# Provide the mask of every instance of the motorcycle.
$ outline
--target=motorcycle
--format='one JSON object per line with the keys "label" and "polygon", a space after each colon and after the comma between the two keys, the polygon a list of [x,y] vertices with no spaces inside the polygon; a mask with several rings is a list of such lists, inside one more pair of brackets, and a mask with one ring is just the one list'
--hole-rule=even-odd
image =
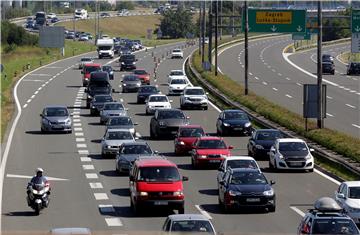
{"label": "motorcycle", "polygon": [[28,195],[27,200],[28,206],[29,206],[34,210],[36,215],[39,215],[41,210],[48,207],[49,201],[50,188],[50,184],[47,182],[39,181],[41,182],[35,182],[29,183],[27,190]]}

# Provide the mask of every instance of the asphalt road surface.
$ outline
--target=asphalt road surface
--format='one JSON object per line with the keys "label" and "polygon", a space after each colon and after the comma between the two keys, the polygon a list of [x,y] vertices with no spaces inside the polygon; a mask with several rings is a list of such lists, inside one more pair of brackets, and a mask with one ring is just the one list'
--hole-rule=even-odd
{"label": "asphalt road surface", "polygon": [[[139,231],[155,232],[160,231],[168,211],[150,211],[142,217],[135,217],[130,208],[128,185],[128,177],[115,174],[115,159],[101,159],[101,147],[99,141],[104,133],[104,126],[100,125],[98,117],[91,117],[86,106],[86,94],[81,86],[81,77],[77,64],[81,56],[77,56],[50,64],[25,76],[18,86],[17,93],[22,109],[22,113],[14,133],[6,166],[2,202],[2,231],[46,231],[55,227],[87,227],[95,231],[108,231],[112,233],[123,234]],[[151,116],[145,116],[145,106],[136,104],[136,93],[121,94],[119,86],[123,72],[117,72],[112,83],[116,91],[113,98],[123,101],[134,121],[139,123],[136,129],[140,133],[142,141],[148,141],[151,147],[175,162],[178,166],[182,175],[190,177],[185,184],[184,192],[186,197],[185,213],[202,213],[211,218],[218,232],[237,234],[294,234],[303,214],[318,197],[325,196],[332,196],[338,185],[318,173],[290,172],[278,173],[270,172],[266,161],[259,162],[268,179],[276,181],[275,188],[277,199],[276,213],[266,213],[253,210],[230,214],[223,214],[218,206],[216,177],[217,169],[199,170],[192,170],[189,156],[174,156],[173,140],[149,140],[149,124]],[[39,216],[35,216],[31,209],[27,206],[25,186],[37,167],[43,167],[47,176],[56,178],[51,180],[52,191],[50,205]],[[44,106],[50,104],[66,104],[73,113],[74,130],[72,134],[41,134],[39,114]],[[215,125],[219,110],[212,106],[206,111],[185,111],[193,124],[201,124],[208,133],[215,133]],[[153,51],[156,57],[160,57],[182,43],[162,46],[137,53],[138,67],[153,73],[154,67],[154,60],[151,55]],[[184,60],[164,58],[158,68],[158,80],[151,83],[157,84],[162,92],[167,94],[167,76],[170,69],[182,69]],[[233,155],[245,155],[248,137],[226,137],[226,142],[234,146]],[[293,82],[282,81],[277,83],[279,89],[291,88]],[[251,47],[252,51],[280,40],[274,39]],[[179,97],[173,96],[173,107],[179,107]],[[251,87],[262,87],[261,82],[251,81]],[[239,67],[238,61],[228,60],[235,68]],[[187,57],[194,48],[188,48],[183,50]],[[99,60],[95,62],[110,63],[108,59]],[[281,60],[280,53],[278,57],[270,62]],[[251,65],[259,59],[251,58]],[[114,62],[113,67],[118,70],[118,63]],[[265,66],[256,71],[267,71]],[[296,105],[287,99],[288,105]],[[223,55],[220,59],[223,66]],[[275,79],[276,75],[268,78]]]}

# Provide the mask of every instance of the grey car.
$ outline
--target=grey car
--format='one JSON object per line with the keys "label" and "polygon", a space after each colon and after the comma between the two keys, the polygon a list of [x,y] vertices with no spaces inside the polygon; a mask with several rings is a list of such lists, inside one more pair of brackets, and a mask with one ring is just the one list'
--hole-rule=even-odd
{"label": "grey car", "polygon": [[40,123],[41,127],[41,132],[64,132],[71,133],[72,131],[72,123],[71,119],[70,114],[66,106],[58,106],[52,105],[54,106],[47,106],[45,107],[40,115],[41,119]]}
{"label": "grey car", "polygon": [[107,156],[116,155],[119,151],[120,146],[124,143],[129,142],[134,142],[136,138],[132,135],[130,131],[126,129],[108,129],[102,139],[101,144],[102,148],[101,155],[103,157]]}
{"label": "grey car", "polygon": [[211,234],[215,235],[216,233],[215,229],[209,218],[208,218],[201,214],[175,214],[173,215],[169,215],[165,222],[164,221],[163,230],[163,234]]}
{"label": "grey car", "polygon": [[109,118],[106,124],[106,130],[109,129],[127,129],[134,135],[136,134],[135,130],[135,126],[139,124],[137,123],[133,123],[130,117],[126,116],[122,116],[118,117],[113,117]]}
{"label": "grey car", "polygon": [[100,123],[102,124],[107,122],[110,117],[127,116],[127,110],[123,105],[122,103],[116,102],[105,102],[103,108],[100,112]]}
{"label": "grey car", "polygon": [[141,85],[141,82],[139,78],[135,75],[125,75],[122,81],[121,80],[122,86],[122,92],[125,93],[131,91],[137,92]]}
{"label": "grey car", "polygon": [[128,173],[129,173],[130,170],[134,161],[135,161],[137,157],[142,156],[152,156],[156,154],[157,154],[157,152],[152,150],[149,145],[145,142],[128,142],[130,143],[126,143],[122,144],[116,157],[116,170],[119,174]]}
{"label": "grey car", "polygon": [[90,114],[93,115],[100,113],[101,110],[103,109],[104,103],[109,102],[113,102],[113,99],[111,95],[95,95],[91,101],[90,104]]}

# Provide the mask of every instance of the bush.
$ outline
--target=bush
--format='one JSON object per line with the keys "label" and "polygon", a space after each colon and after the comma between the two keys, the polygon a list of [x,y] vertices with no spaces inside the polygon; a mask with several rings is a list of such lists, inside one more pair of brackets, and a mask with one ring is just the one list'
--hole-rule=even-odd
{"label": "bush", "polygon": [[164,12],[164,16],[162,20],[161,21],[160,28],[164,37],[175,38],[185,38],[188,33],[194,33],[195,31],[195,27],[192,19],[192,15],[191,12],[183,8],[179,8],[175,11],[171,10],[167,10]]}
{"label": "bush", "polygon": [[2,42],[3,44],[7,44],[9,45],[14,44],[18,46],[28,45],[33,46],[38,44],[38,37],[37,35],[33,35],[25,31],[21,26],[17,26],[16,24],[11,23],[7,21],[2,21],[1,24],[1,34]]}
{"label": "bush", "polygon": [[14,18],[27,16],[31,15],[31,12],[26,8],[19,8],[5,7],[2,13],[3,14],[5,15],[5,19],[12,19]]}
{"label": "bush", "polygon": [[17,47],[16,44],[12,44],[14,43],[7,45],[4,47],[4,53],[9,53],[16,50]]}

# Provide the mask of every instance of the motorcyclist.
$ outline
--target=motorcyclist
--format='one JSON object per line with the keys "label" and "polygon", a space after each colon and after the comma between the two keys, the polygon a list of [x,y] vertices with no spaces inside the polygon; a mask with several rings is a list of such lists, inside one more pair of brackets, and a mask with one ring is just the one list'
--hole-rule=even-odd
{"label": "motorcyclist", "polygon": [[[30,186],[33,186],[35,184],[44,184],[45,186],[49,186],[49,183],[46,177],[44,176],[43,175],[43,170],[42,168],[38,168],[35,170],[36,174],[31,180],[28,184],[27,187],[27,201],[30,206],[30,202],[29,195],[31,191],[30,190]],[[50,192],[51,188],[49,187],[47,194],[50,195]]]}

